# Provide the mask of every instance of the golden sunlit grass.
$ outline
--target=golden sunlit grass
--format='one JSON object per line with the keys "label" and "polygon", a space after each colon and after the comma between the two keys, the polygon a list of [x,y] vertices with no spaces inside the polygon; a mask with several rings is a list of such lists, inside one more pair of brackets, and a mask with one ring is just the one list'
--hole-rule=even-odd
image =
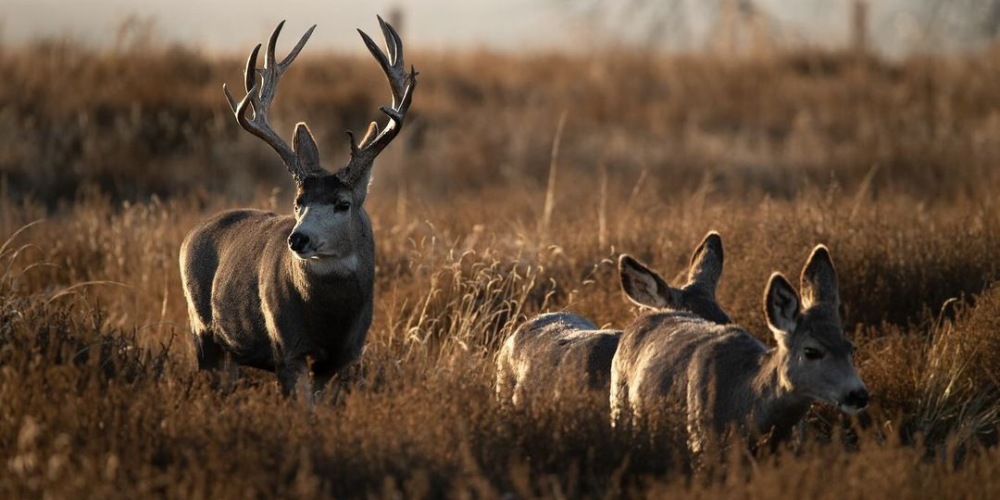
{"label": "golden sunlit grass", "polygon": [[[247,370],[231,393],[211,390],[209,377],[194,372],[177,263],[178,245],[191,226],[220,209],[248,205],[288,212],[290,182],[271,151],[239,131],[225,107],[219,84],[239,78],[238,59],[213,60],[184,49],[92,54],[60,43],[0,52],[0,167],[3,173],[0,231],[0,496],[46,498],[586,497],[987,498],[998,494],[997,426],[1000,422],[1000,292],[1000,211],[996,168],[1000,160],[1000,55],[887,64],[816,53],[748,61],[604,54],[593,57],[414,54],[423,77],[406,130],[379,161],[369,202],[377,246],[376,313],[358,380],[336,402],[326,401],[311,412],[281,398],[271,375]],[[614,261],[627,251],[671,277],[683,268],[690,250],[710,228],[724,235],[727,260],[718,298],[734,319],[770,343],[760,310],[763,287],[773,269],[795,276],[814,243],[829,244],[838,269],[848,335],[858,341],[857,364],[874,397],[873,409],[855,421],[817,407],[796,449],[751,456],[734,449],[724,476],[689,479],[680,429],[629,441],[612,434],[598,402],[586,395],[518,411],[503,410],[493,400],[493,357],[500,343],[527,315],[567,308],[601,324],[623,326],[635,313],[619,292]],[[300,118],[309,121],[327,161],[335,165],[347,154],[343,128],[361,129],[387,95],[375,65],[363,58],[304,56],[289,73],[275,108],[282,132]],[[565,111],[557,168],[551,169],[554,135]]]}

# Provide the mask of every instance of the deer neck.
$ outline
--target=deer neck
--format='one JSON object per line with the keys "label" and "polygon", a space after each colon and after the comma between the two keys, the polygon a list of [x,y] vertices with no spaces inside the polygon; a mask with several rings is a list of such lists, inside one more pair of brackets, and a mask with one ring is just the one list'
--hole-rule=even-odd
{"label": "deer neck", "polygon": [[347,256],[338,258],[308,259],[299,259],[292,256],[289,260],[289,270],[288,274],[294,287],[303,299],[310,302],[327,298],[333,299],[344,292],[344,281],[352,281],[360,266],[360,259],[356,251]]}
{"label": "deer neck", "polygon": [[754,394],[753,411],[753,419],[759,431],[783,433],[789,430],[804,416],[810,405],[810,399],[794,391],[782,381],[781,370],[781,358],[777,348],[773,348],[762,355],[759,371],[754,378],[751,385]]}

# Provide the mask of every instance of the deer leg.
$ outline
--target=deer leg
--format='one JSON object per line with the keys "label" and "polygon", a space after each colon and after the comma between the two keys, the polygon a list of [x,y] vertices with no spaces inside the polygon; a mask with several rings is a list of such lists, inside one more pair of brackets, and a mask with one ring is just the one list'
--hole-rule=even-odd
{"label": "deer leg", "polygon": [[212,374],[211,385],[214,389],[220,389],[226,392],[231,391],[234,386],[238,375],[236,362],[232,355],[218,342],[210,330],[194,335],[197,362],[199,371],[208,371]]}
{"label": "deer leg", "polygon": [[706,442],[707,437],[704,427],[697,417],[693,415],[689,412],[687,423],[687,430],[688,436],[687,440],[690,457],[690,464],[691,472],[698,475],[706,473],[706,448],[711,448],[710,443]]}
{"label": "deer leg", "polygon": [[284,360],[277,368],[277,376],[283,395],[287,397],[291,397],[302,398],[311,408],[313,404],[313,398],[307,360],[303,357],[297,357]]}
{"label": "deer leg", "polygon": [[194,334],[194,341],[198,366],[198,370],[215,370],[221,368],[225,359],[226,353],[222,346],[216,341],[211,331],[198,332]]}
{"label": "deer leg", "polygon": [[512,371],[507,363],[503,362],[498,369],[495,378],[495,395],[501,407],[508,407],[512,405],[513,389],[516,385],[516,379],[511,372]]}
{"label": "deer leg", "polygon": [[702,389],[708,382],[703,379],[701,370],[692,370],[688,383],[686,398],[686,423],[688,450],[690,454],[690,461],[691,469],[694,474],[703,476],[710,471],[706,470],[710,464],[707,459],[715,460],[718,452],[711,423],[706,420],[711,412],[709,403],[706,399],[706,394]]}
{"label": "deer leg", "polygon": [[621,435],[625,435],[631,433],[635,426],[632,420],[633,416],[630,411],[629,404],[629,388],[627,383],[623,381],[613,371],[609,397],[610,407],[610,420],[612,428]]}
{"label": "deer leg", "polygon": [[311,369],[313,380],[313,387],[316,392],[320,393],[324,396],[332,396],[331,400],[336,401],[343,383],[343,380],[332,381],[338,374],[338,370],[329,361],[317,361],[312,363]]}
{"label": "deer leg", "polygon": [[222,364],[223,367],[221,377],[222,375],[221,387],[224,391],[229,392],[233,390],[238,380],[238,364],[232,354],[228,352],[224,352]]}
{"label": "deer leg", "polygon": [[324,394],[330,401],[337,402],[342,392],[348,390],[352,384],[358,381],[364,382],[360,366],[356,361],[358,354],[350,353],[331,360],[312,363],[313,384],[316,390]]}

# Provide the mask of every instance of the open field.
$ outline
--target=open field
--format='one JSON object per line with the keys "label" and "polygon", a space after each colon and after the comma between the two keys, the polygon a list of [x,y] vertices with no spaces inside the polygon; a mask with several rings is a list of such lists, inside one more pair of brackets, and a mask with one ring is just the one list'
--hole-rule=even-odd
{"label": "open field", "polygon": [[[916,59],[894,64],[823,53],[791,54],[769,59],[665,58],[606,52],[586,59],[554,55],[408,53],[422,74],[406,130],[378,161],[369,202],[377,248],[376,310],[359,377],[338,402],[327,401],[310,412],[282,399],[271,375],[247,370],[232,393],[211,390],[208,376],[195,373],[177,264],[179,242],[195,223],[222,209],[247,205],[290,212],[292,183],[272,151],[240,130],[226,107],[220,83],[240,79],[240,57],[213,59],[180,47],[95,53],[55,42],[0,53],[0,176],[0,385],[0,496],[11,498],[315,498],[319,497],[600,498],[684,496],[703,498],[988,498],[1000,495],[1000,378],[1000,196],[1000,50],[961,59]],[[687,476],[680,432],[634,443],[614,437],[597,402],[583,397],[515,412],[502,410],[493,400],[493,356],[501,341],[527,316],[556,309],[582,313],[602,325],[624,326],[637,312],[621,297],[614,262],[628,251],[671,278],[684,267],[691,249],[710,228],[723,234],[727,257],[718,299],[734,319],[771,344],[761,311],[762,290],[773,269],[795,278],[813,244],[827,243],[838,268],[846,333],[858,343],[856,363],[874,398],[871,410],[854,420],[817,406],[798,450],[750,455],[734,449],[727,474],[694,482]],[[361,130],[389,95],[375,65],[360,57],[303,55],[282,83],[275,128],[287,136],[298,119],[309,122],[327,162],[338,167],[347,156],[346,128]],[[543,216],[555,131],[562,112],[567,114],[559,151],[551,219]]]}

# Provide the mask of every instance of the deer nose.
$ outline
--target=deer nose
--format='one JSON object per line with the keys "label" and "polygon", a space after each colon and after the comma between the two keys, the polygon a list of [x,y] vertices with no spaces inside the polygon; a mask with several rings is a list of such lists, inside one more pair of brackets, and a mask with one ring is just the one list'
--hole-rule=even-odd
{"label": "deer nose", "polygon": [[288,239],[288,244],[290,249],[295,252],[298,253],[302,252],[309,243],[309,237],[302,233],[297,232],[293,232]]}
{"label": "deer nose", "polygon": [[863,409],[867,407],[870,397],[869,392],[865,389],[857,389],[848,393],[844,401],[844,404],[851,407],[859,409]]}

